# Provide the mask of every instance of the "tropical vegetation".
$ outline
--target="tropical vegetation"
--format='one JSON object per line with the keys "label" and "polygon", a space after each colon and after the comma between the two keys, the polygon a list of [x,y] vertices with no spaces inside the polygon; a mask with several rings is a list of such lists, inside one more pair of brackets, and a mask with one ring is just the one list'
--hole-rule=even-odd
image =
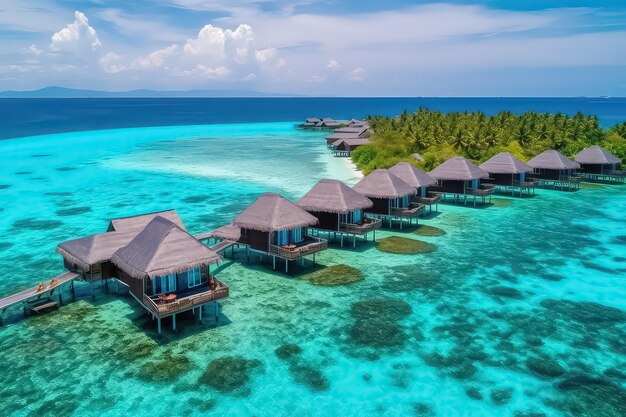
{"label": "tropical vegetation", "polygon": [[[463,156],[477,163],[481,163],[500,152],[509,152],[525,162],[547,149],[557,149],[570,158],[590,145],[599,145],[626,161],[626,122],[604,131],[596,117],[578,113],[572,116],[559,113],[553,114],[529,112],[518,115],[505,110],[490,117],[481,112],[459,112],[447,113],[421,108],[413,114],[406,112],[395,118],[375,116],[367,118],[375,133],[371,139],[371,144],[358,147],[351,155],[358,168],[366,174],[378,168],[387,168],[399,162],[407,161],[427,171],[431,170],[452,156]],[[417,152],[424,160],[419,162],[414,156]]]}

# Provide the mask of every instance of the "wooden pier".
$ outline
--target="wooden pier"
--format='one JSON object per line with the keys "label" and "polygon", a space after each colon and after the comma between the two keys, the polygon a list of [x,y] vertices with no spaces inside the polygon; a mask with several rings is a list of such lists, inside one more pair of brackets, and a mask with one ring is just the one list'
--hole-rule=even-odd
{"label": "wooden pier", "polygon": [[75,279],[80,278],[80,275],[72,272],[67,272],[53,278],[49,282],[44,282],[34,287],[22,291],[4,298],[0,300],[0,326],[2,323],[2,317],[6,309],[17,304],[23,304],[24,312],[31,311],[37,313],[50,308],[55,307],[63,301],[59,290],[59,302],[52,300],[53,293],[63,285],[67,283],[72,283]]}

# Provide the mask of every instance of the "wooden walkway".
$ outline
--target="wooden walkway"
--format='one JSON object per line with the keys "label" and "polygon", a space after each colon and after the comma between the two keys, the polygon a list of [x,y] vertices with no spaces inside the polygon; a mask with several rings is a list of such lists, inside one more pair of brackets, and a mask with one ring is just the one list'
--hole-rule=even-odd
{"label": "wooden walkway", "polygon": [[74,280],[81,276],[72,272],[67,272],[65,273],[53,278],[58,283],[52,287],[49,286],[50,281],[44,282],[45,286],[44,289],[37,291],[38,286],[25,290],[2,299],[0,299],[0,311],[2,311],[13,305],[29,300],[36,297],[48,296],[56,289],[60,287],[64,284]]}
{"label": "wooden walkway", "polygon": [[218,252],[226,249],[236,244],[237,244],[237,242],[229,240],[224,240],[213,246],[210,246],[209,249],[210,249],[217,253]]}

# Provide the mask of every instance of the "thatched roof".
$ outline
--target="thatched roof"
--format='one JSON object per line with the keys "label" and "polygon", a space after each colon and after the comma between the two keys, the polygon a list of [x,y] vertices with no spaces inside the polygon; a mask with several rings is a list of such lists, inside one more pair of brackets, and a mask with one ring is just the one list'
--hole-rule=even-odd
{"label": "thatched roof", "polygon": [[184,272],[195,267],[217,263],[222,258],[174,223],[160,216],[155,216],[143,230],[124,247],[114,253],[111,260],[118,268],[134,278],[155,277]]}
{"label": "thatched roof", "polygon": [[420,170],[407,162],[401,162],[388,169],[389,171],[408,184],[415,188],[427,187],[436,184],[437,180],[428,174]]}
{"label": "thatched roof", "polygon": [[306,123],[311,124],[311,123],[315,124],[320,122],[321,120],[321,119],[314,117],[312,118],[307,118],[305,121]]}
{"label": "thatched roof", "polygon": [[424,158],[418,153],[413,153],[412,155],[415,160],[420,161],[424,161]]}
{"label": "thatched roof", "polygon": [[175,210],[165,210],[167,211],[162,211],[115,219],[111,220],[107,231],[111,231],[138,232],[144,229],[148,223],[157,216],[160,216],[174,223],[179,227],[184,230],[186,229],[181,219]]}
{"label": "thatched roof", "polygon": [[322,179],[307,193],[295,204],[310,212],[345,213],[356,210],[360,210],[372,207],[374,203],[366,197],[346,185],[342,181],[327,179]]}
{"label": "thatched roof", "polygon": [[137,234],[133,232],[106,232],[64,242],[60,243],[56,248],[56,252],[60,254],[71,264],[75,264],[83,271],[88,272],[90,266],[99,263],[109,261],[114,253],[120,248],[128,244]]}
{"label": "thatched roof", "polygon": [[368,127],[359,127],[353,126],[351,127],[347,127],[339,128],[334,131],[334,133],[354,133],[360,136],[364,134],[368,131]]}
{"label": "thatched roof", "polygon": [[453,157],[443,163],[433,170],[428,173],[437,180],[457,180],[461,181],[466,180],[471,180],[483,178],[487,178],[489,174],[468,160],[462,157]]}
{"label": "thatched roof", "polygon": [[326,138],[327,142],[331,141],[335,141],[343,139],[358,139],[359,137],[357,133],[333,133],[333,134],[326,136]]}
{"label": "thatched roof", "polygon": [[365,145],[370,143],[369,139],[359,138],[351,138],[347,139],[340,139],[332,143],[333,146],[337,147],[343,143],[348,146],[356,146]]}
{"label": "thatched roof", "polygon": [[578,153],[575,157],[575,161],[580,164],[604,165],[605,164],[617,164],[622,163],[620,159],[611,153],[600,147],[596,145],[594,145]]}
{"label": "thatched roof", "polygon": [[231,223],[226,225],[212,231],[208,233],[208,237],[213,238],[236,241],[240,239],[241,235],[241,231],[240,227],[237,227]]}
{"label": "thatched roof", "polygon": [[547,150],[529,161],[527,164],[534,168],[543,169],[557,170],[576,169],[580,168],[580,164],[569,159],[556,150]]}
{"label": "thatched roof", "polygon": [[237,227],[265,232],[282,230],[315,225],[319,221],[315,217],[293,203],[278,194],[272,193],[265,193],[235,218],[232,223]]}
{"label": "thatched roof", "polygon": [[520,160],[508,152],[501,152],[488,160],[479,166],[480,168],[489,173],[498,174],[517,174],[521,173],[532,172],[533,168]]}
{"label": "thatched roof", "polygon": [[360,120],[354,119],[355,118],[351,119],[347,122],[348,127],[349,126],[356,125],[362,125],[364,122]]}
{"label": "thatched roof", "polygon": [[416,194],[416,189],[402,180],[392,173],[387,170],[381,169],[377,169],[359,181],[353,188],[355,190],[367,197],[372,198],[396,198]]}

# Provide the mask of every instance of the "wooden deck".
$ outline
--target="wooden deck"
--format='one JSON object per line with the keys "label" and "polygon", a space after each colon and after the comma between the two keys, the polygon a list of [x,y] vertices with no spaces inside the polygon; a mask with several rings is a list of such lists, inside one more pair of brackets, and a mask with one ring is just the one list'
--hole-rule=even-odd
{"label": "wooden deck", "polygon": [[276,245],[270,245],[269,250],[269,254],[275,256],[291,261],[292,260],[298,259],[304,256],[318,252],[327,248],[328,247],[328,243],[327,239],[315,238],[309,236],[305,244],[301,244],[295,248],[291,249]]}
{"label": "wooden deck", "polygon": [[175,301],[167,303],[160,303],[147,295],[143,295],[143,303],[146,308],[157,317],[161,318],[193,309],[209,302],[228,297],[229,295],[229,287],[220,281],[216,280],[217,285],[215,290],[208,289],[205,291],[197,292],[187,296],[179,298]]}
{"label": "wooden deck", "polygon": [[381,228],[383,222],[379,219],[374,218],[370,219],[369,218],[367,223],[358,224],[348,223],[339,223],[339,232],[350,233],[352,234],[363,235],[373,231]]}
{"label": "wooden deck", "polygon": [[42,290],[38,290],[38,286],[33,287],[7,297],[0,299],[0,312],[11,306],[36,298],[47,298],[51,295],[53,291],[60,287],[64,284],[74,280],[80,277],[80,275],[72,272],[67,272],[65,273],[53,278],[57,284],[51,287],[50,283],[52,280],[44,282],[45,286]]}

